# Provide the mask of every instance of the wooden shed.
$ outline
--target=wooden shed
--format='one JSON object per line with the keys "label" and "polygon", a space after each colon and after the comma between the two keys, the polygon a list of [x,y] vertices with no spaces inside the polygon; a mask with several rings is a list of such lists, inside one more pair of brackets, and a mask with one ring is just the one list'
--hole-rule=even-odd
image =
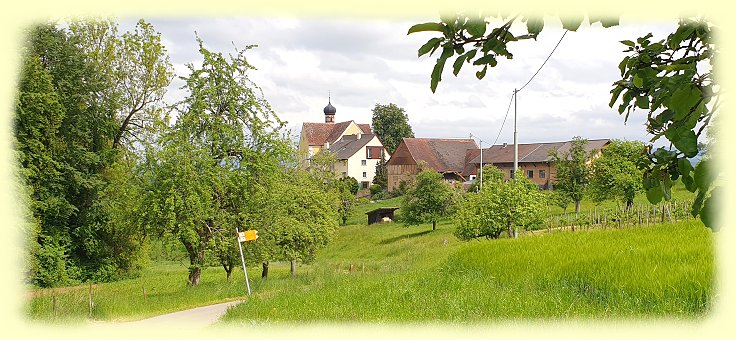
{"label": "wooden shed", "polygon": [[365,213],[368,215],[368,224],[380,223],[383,222],[384,218],[388,218],[390,221],[394,221],[394,211],[400,208],[396,207],[384,207],[382,208],[378,208],[373,210]]}

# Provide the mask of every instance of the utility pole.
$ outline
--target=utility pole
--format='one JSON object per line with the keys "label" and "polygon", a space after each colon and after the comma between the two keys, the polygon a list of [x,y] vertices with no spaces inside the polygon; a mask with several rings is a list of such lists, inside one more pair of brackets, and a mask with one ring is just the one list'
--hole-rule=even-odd
{"label": "utility pole", "polygon": [[483,180],[483,156],[482,151],[483,153],[482,144],[483,140],[478,137],[479,136],[474,136],[471,132],[470,137],[471,139],[475,137],[478,138],[479,145],[480,149],[480,161],[479,180],[480,182],[478,191],[482,190]]}
{"label": "utility pole", "polygon": [[[518,90],[514,88],[514,154],[513,173],[514,173],[512,177],[514,181],[516,180],[515,176],[517,175],[518,163],[518,142],[517,138],[518,134],[517,127],[517,102]],[[514,238],[518,238],[518,226],[514,233]]]}
{"label": "utility pole", "polygon": [[512,179],[516,180],[515,179],[518,167],[518,144],[517,137],[518,133],[517,128],[517,102],[518,90],[514,88],[514,155],[513,170],[513,174]]}

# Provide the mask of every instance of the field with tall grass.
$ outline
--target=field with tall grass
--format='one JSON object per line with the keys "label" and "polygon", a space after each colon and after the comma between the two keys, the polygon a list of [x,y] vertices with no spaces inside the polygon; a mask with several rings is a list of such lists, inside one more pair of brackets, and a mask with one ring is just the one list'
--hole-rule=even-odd
{"label": "field with tall grass", "polygon": [[[278,294],[255,294],[253,298],[231,310],[223,317],[226,323],[382,322],[396,323],[437,321],[459,323],[514,319],[640,318],[697,318],[706,315],[712,302],[714,267],[711,231],[694,221],[620,230],[599,230],[583,232],[561,232],[532,237],[464,242],[457,241],[444,229],[424,234],[419,228],[404,229],[406,237],[395,235],[396,226],[359,227],[371,231],[343,230],[340,239],[353,241],[336,243],[325,251],[323,264],[308,275],[286,284]],[[354,245],[355,235],[364,236],[363,247]],[[345,271],[347,262],[360,265],[354,272]],[[333,256],[337,251],[349,255],[339,260]]]}
{"label": "field with tall grass", "polygon": [[35,289],[29,292],[26,313],[30,319],[57,322],[77,322],[85,320],[133,320],[204,305],[243,299],[247,301],[228,312],[223,319],[222,324],[259,323],[286,324],[320,322],[414,323],[419,322],[473,323],[512,319],[647,318],[699,318],[707,315],[715,295],[713,234],[697,220],[692,219],[649,226],[633,226],[611,229],[543,230],[514,239],[459,241],[453,235],[452,220],[440,221],[437,231],[431,231],[431,225],[405,226],[399,222],[367,226],[366,212],[380,206],[400,206],[400,197],[358,206],[345,227],[341,227],[328,247],[318,252],[315,263],[299,266],[295,277],[290,276],[288,263],[271,263],[268,280],[261,280],[258,265],[247,268],[254,295],[246,298],[243,271],[235,270],[229,283],[220,267],[205,268],[199,287],[187,287],[187,265],[185,261],[157,261],[138,278],[111,283],[53,289]]}

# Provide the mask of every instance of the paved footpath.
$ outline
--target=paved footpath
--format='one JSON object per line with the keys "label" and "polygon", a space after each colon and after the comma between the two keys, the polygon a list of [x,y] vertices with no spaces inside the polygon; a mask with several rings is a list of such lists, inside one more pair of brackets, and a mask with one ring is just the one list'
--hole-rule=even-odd
{"label": "paved footpath", "polygon": [[229,307],[236,305],[243,301],[232,301],[229,302],[195,308],[158,316],[137,321],[127,322],[124,324],[132,326],[185,326],[188,328],[204,328],[213,324],[223,315]]}

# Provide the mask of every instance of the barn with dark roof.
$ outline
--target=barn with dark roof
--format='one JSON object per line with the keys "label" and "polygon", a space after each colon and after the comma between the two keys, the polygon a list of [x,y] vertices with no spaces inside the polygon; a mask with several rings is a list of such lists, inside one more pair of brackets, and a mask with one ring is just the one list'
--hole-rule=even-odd
{"label": "barn with dark roof", "polygon": [[478,154],[479,147],[475,141],[471,139],[412,138],[403,138],[401,142],[387,163],[388,183],[388,190],[393,191],[397,189],[402,181],[407,182],[413,179],[417,172],[419,163],[423,162],[428,167],[442,174],[448,182],[466,182],[473,168],[467,166],[469,155]]}

